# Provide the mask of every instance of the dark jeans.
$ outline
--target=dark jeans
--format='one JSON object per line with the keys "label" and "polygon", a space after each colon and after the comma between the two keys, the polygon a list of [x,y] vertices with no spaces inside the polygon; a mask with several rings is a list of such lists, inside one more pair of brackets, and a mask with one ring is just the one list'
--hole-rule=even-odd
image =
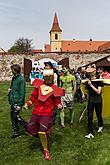
{"label": "dark jeans", "polygon": [[82,103],[83,99],[82,98],[82,93],[80,88],[79,87],[76,91],[76,95],[77,101],[78,102]]}
{"label": "dark jeans", "polygon": [[53,114],[53,124],[54,126],[56,122],[57,110],[55,107],[52,112]]}
{"label": "dark jeans", "polygon": [[98,120],[98,126],[101,127],[103,126],[102,111],[102,103],[96,103],[88,102],[88,109],[87,107],[88,113],[88,133],[92,133],[93,135],[93,114],[95,108],[96,115]]}
{"label": "dark jeans", "polygon": [[13,133],[15,134],[19,134],[19,124],[22,125],[26,130],[27,126],[27,122],[25,122],[23,118],[18,114],[20,114],[20,110],[15,110],[17,109],[13,106],[11,106],[10,116],[11,118]]}

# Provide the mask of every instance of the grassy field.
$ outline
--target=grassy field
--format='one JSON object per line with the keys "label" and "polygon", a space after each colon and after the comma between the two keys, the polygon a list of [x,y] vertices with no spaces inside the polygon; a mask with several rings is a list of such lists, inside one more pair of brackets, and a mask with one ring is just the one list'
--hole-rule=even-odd
{"label": "grassy field", "polygon": [[[85,139],[85,137],[87,130],[87,123],[86,114],[80,123],[79,122],[79,117],[81,113],[81,112],[84,108],[85,104],[75,103],[74,108],[75,113],[74,120],[74,125],[72,126],[69,125],[69,113],[67,109],[66,113],[66,119],[65,123],[66,127],[62,130],[59,126],[59,113],[57,113],[57,122],[55,126],[53,127],[51,151],[52,159],[51,161],[45,161],[43,158],[42,151],[41,151],[39,139],[34,138],[27,135],[26,135],[24,130],[20,127],[21,134],[22,136],[21,137],[16,139],[12,139],[10,138],[11,130],[11,126],[9,112],[9,106],[7,100],[7,90],[10,86],[10,82],[0,82],[0,165],[47,165],[45,164],[52,165],[110,165],[110,118],[104,119],[104,129],[102,133],[98,134],[97,131],[97,122],[94,123],[94,130],[95,138],[93,139]],[[27,111],[23,110],[22,115],[27,121],[30,118],[31,114],[31,110]],[[33,89],[28,86],[27,85],[26,94],[26,100],[27,100],[32,90]]]}

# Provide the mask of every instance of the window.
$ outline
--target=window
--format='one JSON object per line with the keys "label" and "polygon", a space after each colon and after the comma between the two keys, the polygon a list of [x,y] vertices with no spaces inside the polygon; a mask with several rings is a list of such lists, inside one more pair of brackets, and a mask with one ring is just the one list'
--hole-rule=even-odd
{"label": "window", "polygon": [[55,40],[58,40],[58,34],[55,34]]}

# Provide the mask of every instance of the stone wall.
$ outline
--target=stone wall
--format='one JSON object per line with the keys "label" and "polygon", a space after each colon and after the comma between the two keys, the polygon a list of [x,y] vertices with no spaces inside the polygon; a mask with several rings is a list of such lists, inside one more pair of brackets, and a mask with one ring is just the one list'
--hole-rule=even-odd
{"label": "stone wall", "polygon": [[20,54],[22,55],[15,54],[17,55],[1,54],[0,57],[0,81],[6,80],[10,80],[12,76],[12,75],[11,71],[10,66],[15,63],[21,64],[20,65],[22,69],[22,73],[23,73],[24,67],[24,58],[33,59],[38,60],[44,58],[50,58],[56,61],[57,62],[58,62],[63,59],[68,57],[69,59],[69,64],[70,68],[76,68],[85,64],[87,64],[91,62],[95,61],[109,55],[110,54],[100,54],[96,53],[86,54],[81,54],[75,53],[77,54],[67,53],[39,53],[41,54],[32,55],[28,55]]}

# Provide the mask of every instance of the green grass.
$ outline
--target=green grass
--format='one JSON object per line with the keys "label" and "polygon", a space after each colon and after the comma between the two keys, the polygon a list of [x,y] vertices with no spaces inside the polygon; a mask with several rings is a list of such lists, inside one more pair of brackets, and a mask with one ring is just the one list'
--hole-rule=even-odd
{"label": "green grass", "polygon": [[[22,134],[21,138],[16,139],[12,139],[10,138],[11,130],[11,125],[9,112],[9,107],[7,99],[7,91],[10,85],[10,82],[0,82],[0,165],[47,165],[45,164],[52,165],[110,165],[110,153],[109,155],[110,149],[110,118],[104,119],[104,129],[102,133],[98,134],[97,131],[97,122],[94,123],[94,130],[95,138],[90,140],[86,139],[85,140],[85,136],[87,131],[87,121],[86,114],[80,123],[79,122],[79,117],[82,110],[84,109],[85,103],[81,104],[75,103],[74,108],[75,113],[74,120],[74,125],[72,126],[69,125],[69,112],[70,111],[66,110],[66,119],[65,123],[66,127],[63,129],[59,128],[59,113],[57,113],[57,122],[55,126],[53,127],[52,138],[52,143],[51,150],[52,160],[50,161],[44,161],[40,145],[39,139],[27,136],[24,131],[20,126],[21,135]],[[29,119],[31,115],[31,111],[32,110],[28,111],[23,110],[22,115],[24,119],[29,120]],[[26,95],[26,100],[27,100],[33,88],[28,86],[27,84]]]}

